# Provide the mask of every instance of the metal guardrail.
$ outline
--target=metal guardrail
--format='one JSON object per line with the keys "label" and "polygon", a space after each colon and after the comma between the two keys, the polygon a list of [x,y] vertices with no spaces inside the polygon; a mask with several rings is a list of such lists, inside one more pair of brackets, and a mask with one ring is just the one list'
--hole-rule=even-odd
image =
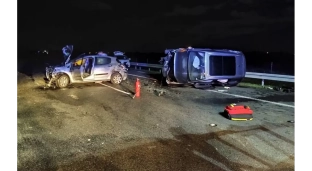
{"label": "metal guardrail", "polygon": [[294,81],[294,76],[288,75],[272,74],[262,73],[250,72],[246,72],[246,73],[245,77],[250,78],[260,79],[267,80],[271,80],[287,82],[294,82],[295,80]]}
{"label": "metal guardrail", "polygon": [[[250,72],[246,72],[246,73],[245,77],[247,78],[262,79],[262,86],[264,86],[264,80],[270,80],[286,82],[294,82],[294,76],[290,75],[271,74],[263,73]],[[154,68],[161,69],[162,67],[162,65],[158,64],[138,63],[136,62],[131,62],[130,65],[135,67],[135,69],[141,69],[141,67],[145,67],[149,69],[147,70],[150,70],[150,68]]]}
{"label": "metal guardrail", "polygon": [[142,67],[156,68],[161,69],[162,67],[162,65],[158,64],[152,64],[144,63],[130,62],[130,64],[131,66]]}

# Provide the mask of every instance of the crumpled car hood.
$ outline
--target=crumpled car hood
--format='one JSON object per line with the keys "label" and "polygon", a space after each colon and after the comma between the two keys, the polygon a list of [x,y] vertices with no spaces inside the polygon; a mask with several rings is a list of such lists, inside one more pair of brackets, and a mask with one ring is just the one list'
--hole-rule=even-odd
{"label": "crumpled car hood", "polygon": [[69,61],[73,51],[73,45],[66,45],[66,46],[62,48],[62,51],[64,59],[64,63],[67,64]]}

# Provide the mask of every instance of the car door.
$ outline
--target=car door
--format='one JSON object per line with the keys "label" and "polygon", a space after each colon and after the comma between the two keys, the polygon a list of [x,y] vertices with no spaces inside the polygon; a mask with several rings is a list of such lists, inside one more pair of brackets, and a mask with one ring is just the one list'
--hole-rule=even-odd
{"label": "car door", "polygon": [[62,48],[63,55],[64,59],[64,63],[67,64],[69,61],[73,51],[73,45],[66,45],[66,46]]}
{"label": "car door", "polygon": [[80,70],[81,67],[83,62],[83,58],[78,58],[74,60],[71,65],[70,71],[72,75],[73,80],[77,81],[81,81],[82,80]]}
{"label": "car door", "polygon": [[107,80],[109,77],[112,69],[111,59],[110,57],[106,57],[98,56],[99,57],[95,57],[94,72],[94,79],[97,80]]}
{"label": "car door", "polygon": [[93,56],[88,56],[83,58],[83,64],[82,64],[80,69],[81,77],[83,81],[94,81],[94,63],[95,57]]}

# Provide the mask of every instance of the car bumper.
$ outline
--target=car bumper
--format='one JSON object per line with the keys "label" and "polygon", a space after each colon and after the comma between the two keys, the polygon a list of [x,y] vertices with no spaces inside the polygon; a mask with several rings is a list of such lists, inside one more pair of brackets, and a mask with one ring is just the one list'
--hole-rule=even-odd
{"label": "car bumper", "polygon": [[52,75],[51,68],[50,67],[46,67],[46,77],[48,80],[52,79]]}
{"label": "car bumper", "polygon": [[125,80],[126,80],[128,76],[128,74],[125,72],[122,76],[124,81]]}

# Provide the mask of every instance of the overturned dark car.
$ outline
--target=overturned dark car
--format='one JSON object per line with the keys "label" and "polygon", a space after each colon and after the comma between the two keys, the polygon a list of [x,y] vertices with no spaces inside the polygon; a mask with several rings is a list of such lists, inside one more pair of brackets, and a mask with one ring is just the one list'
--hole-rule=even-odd
{"label": "overturned dark car", "polygon": [[167,84],[171,84],[186,85],[184,84],[192,85],[196,88],[202,88],[220,86],[236,86],[245,77],[246,69],[246,63],[244,54],[242,52],[238,51],[222,49],[222,50],[217,49],[199,48],[190,48],[166,49],[164,53],[168,56],[162,58],[161,62],[163,66],[162,70],[162,74]]}

